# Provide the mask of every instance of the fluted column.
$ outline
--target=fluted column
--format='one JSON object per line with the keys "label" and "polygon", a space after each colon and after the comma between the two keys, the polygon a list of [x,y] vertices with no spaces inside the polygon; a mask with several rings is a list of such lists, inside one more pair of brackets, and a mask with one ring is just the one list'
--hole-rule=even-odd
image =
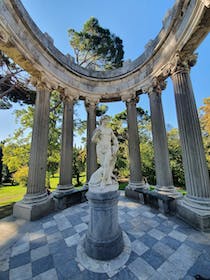
{"label": "fluted column", "polygon": [[126,102],[127,113],[128,133],[128,139],[129,155],[130,173],[130,177],[129,188],[133,189],[145,187],[145,185],[142,174],[141,166],[140,145],[138,129],[137,120],[136,104],[138,101],[138,99],[135,94],[129,94],[128,96],[126,95],[122,97],[122,100]]}
{"label": "fluted column", "polygon": [[62,141],[61,152],[60,173],[59,184],[57,188],[58,191],[68,191],[72,189],[73,188],[72,181],[72,175],[73,153],[73,129],[74,125],[73,121],[74,105],[74,100],[75,100],[74,96],[69,95],[65,95],[63,98],[63,113],[62,134]]}
{"label": "fluted column", "polygon": [[150,104],[151,118],[152,129],[153,141],[154,150],[155,164],[156,177],[157,189],[159,192],[167,194],[172,195],[176,194],[173,184],[172,174],[169,162],[169,156],[167,138],[163,111],[162,102],[161,98],[162,90],[165,89],[166,85],[165,81],[157,78],[153,78],[152,85],[150,88],[148,93],[149,97]]}
{"label": "fluted column", "polygon": [[34,118],[31,147],[30,155],[29,168],[28,182],[27,187],[27,192],[22,201],[14,206],[14,215],[18,217],[27,219],[32,220],[36,219],[46,214],[49,210],[51,206],[49,203],[49,197],[46,192],[45,187],[45,181],[47,165],[47,155],[48,137],[49,123],[50,101],[50,90],[46,83],[40,82],[36,86],[37,90]]}
{"label": "fluted column", "polygon": [[95,172],[97,168],[96,148],[96,144],[91,141],[92,136],[94,131],[96,128],[96,106],[99,101],[98,99],[92,99],[86,98],[85,103],[86,108],[87,112],[87,165],[86,178],[86,182],[88,183],[90,178],[94,171]]}
{"label": "fluted column", "polygon": [[[204,229],[208,225],[210,229],[210,185],[207,165],[203,145],[198,115],[190,77],[189,72],[190,68],[195,62],[195,55],[188,58],[184,57],[184,60],[178,53],[175,58],[174,66],[171,71],[171,77],[173,82],[179,130],[182,149],[183,162],[185,174],[185,179],[187,194],[183,202],[187,207],[193,211],[195,211],[198,217],[203,217],[198,226]],[[196,219],[192,217],[192,219]]]}

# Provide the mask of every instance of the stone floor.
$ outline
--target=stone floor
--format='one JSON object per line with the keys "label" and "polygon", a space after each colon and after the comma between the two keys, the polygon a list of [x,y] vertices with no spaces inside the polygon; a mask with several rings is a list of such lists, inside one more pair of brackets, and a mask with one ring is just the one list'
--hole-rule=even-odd
{"label": "stone floor", "polygon": [[87,269],[78,261],[77,252],[77,247],[81,238],[85,233],[87,229],[88,215],[88,203],[83,203],[45,217],[38,221],[32,222],[26,222],[10,217],[0,220],[0,280],[22,280],[26,279],[43,280],[71,279],[75,280],[114,279],[130,279],[134,280],[139,279],[172,280],[183,279],[187,280],[194,279],[210,279],[210,233],[202,233],[195,230],[175,217],[163,215],[152,209],[124,197],[124,193],[122,191],[119,203],[119,219],[121,227],[130,239],[131,248],[131,252],[127,262],[120,268],[107,271],[107,273],[96,273]]}

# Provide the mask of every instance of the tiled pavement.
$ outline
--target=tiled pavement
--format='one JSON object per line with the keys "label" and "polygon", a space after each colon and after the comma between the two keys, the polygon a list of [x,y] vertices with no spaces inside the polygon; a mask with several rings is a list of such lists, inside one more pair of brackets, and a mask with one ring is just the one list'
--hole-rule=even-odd
{"label": "tiled pavement", "polygon": [[[1,220],[0,225],[0,269],[0,280],[22,280],[26,279],[43,280],[57,280],[66,279],[81,280],[130,279],[135,280],[140,279],[169,280],[186,279],[184,280],[197,279],[210,279],[210,233],[202,233],[195,230],[175,217],[161,214],[155,210],[148,207],[132,201],[124,197],[123,192],[118,205],[119,209],[119,220],[123,231],[127,233],[131,243],[131,254],[126,264],[116,271],[110,271],[107,273],[95,273],[84,268],[77,260],[77,246],[80,239],[87,230],[88,214],[88,203],[83,203],[45,217],[38,221],[33,222],[13,221],[11,217]],[[195,275],[200,275],[204,278],[195,278]],[[12,228],[9,232],[10,225]]]}

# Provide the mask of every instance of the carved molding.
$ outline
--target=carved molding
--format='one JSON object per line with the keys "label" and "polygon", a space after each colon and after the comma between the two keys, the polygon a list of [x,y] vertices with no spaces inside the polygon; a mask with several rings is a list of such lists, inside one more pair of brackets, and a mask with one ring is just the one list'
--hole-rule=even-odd
{"label": "carved molding", "polygon": [[139,99],[139,98],[140,97],[136,96],[136,92],[134,91],[130,92],[128,92],[122,95],[121,94],[121,99],[122,101],[127,103],[132,102],[138,103]]}
{"label": "carved molding", "polygon": [[72,92],[74,91],[68,88],[64,88],[63,91],[63,93],[61,93],[61,97],[64,103],[65,101],[67,102],[74,103],[79,99],[79,95],[75,92]]}
{"label": "carved molding", "polygon": [[156,93],[161,94],[162,92],[166,87],[167,83],[164,78],[163,76],[158,76],[160,77],[154,77],[151,82],[151,84],[148,88],[147,91],[148,94]]}
{"label": "carved molding", "polygon": [[191,54],[184,54],[180,52],[176,52],[175,56],[172,59],[162,70],[162,76],[166,78],[167,77],[174,74],[174,73],[182,71],[185,72],[189,72],[191,67],[192,67],[196,64],[197,58],[197,53]]}
{"label": "carved molding", "polygon": [[87,109],[91,107],[96,107],[96,106],[100,101],[100,97],[96,96],[91,96],[93,97],[86,97],[85,100],[85,105]]}
{"label": "carved molding", "polygon": [[201,0],[202,3],[208,8],[210,8],[210,0]]}

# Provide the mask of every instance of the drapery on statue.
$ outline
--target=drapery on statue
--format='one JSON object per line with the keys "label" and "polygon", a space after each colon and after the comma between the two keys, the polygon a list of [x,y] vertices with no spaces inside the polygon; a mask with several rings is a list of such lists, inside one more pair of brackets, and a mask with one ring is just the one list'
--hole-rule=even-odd
{"label": "drapery on statue", "polygon": [[93,134],[92,138],[92,142],[96,143],[96,148],[97,160],[100,166],[92,175],[89,181],[89,187],[107,187],[115,185],[118,189],[118,184],[114,175],[113,172],[116,160],[116,155],[119,147],[117,139],[112,130],[108,125],[111,117],[104,115],[106,116],[101,117],[100,124],[96,129]]}

